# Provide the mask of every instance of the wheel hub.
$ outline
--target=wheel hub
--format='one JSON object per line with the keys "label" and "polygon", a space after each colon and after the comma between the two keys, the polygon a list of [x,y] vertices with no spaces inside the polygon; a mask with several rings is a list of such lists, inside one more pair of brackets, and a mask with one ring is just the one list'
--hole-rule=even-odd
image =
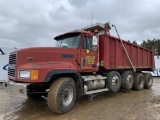
{"label": "wheel hub", "polygon": [[152,83],[152,79],[151,77],[148,81],[148,84],[151,85]]}
{"label": "wheel hub", "polygon": [[73,88],[70,86],[69,86],[66,88],[65,89],[62,94],[62,101],[65,106],[68,106],[71,102],[73,98]]}
{"label": "wheel hub", "polygon": [[119,80],[118,76],[114,76],[112,79],[112,86],[114,87],[118,87],[119,85]]}
{"label": "wheel hub", "polygon": [[140,78],[138,84],[139,82],[139,86],[142,87],[143,87],[143,78]]}
{"label": "wheel hub", "polygon": [[131,86],[133,84],[132,81],[132,77],[133,76],[129,75],[127,77],[127,82],[128,86]]}
{"label": "wheel hub", "polygon": [[69,96],[69,91],[67,89],[64,94],[64,99],[65,101],[68,100]]}

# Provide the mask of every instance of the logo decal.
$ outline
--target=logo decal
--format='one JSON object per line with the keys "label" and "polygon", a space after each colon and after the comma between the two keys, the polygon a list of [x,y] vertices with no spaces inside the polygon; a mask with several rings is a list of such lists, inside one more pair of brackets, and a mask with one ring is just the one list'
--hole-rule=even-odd
{"label": "logo decal", "polygon": [[15,64],[9,64],[8,67],[8,69],[15,69]]}
{"label": "logo decal", "polygon": [[8,64],[4,66],[3,69],[4,70],[8,70]]}

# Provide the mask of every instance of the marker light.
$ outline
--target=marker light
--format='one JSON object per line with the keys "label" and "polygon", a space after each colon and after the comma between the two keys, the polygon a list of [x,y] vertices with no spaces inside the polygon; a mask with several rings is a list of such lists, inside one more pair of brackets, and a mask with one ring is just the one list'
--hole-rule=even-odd
{"label": "marker light", "polygon": [[38,79],[38,70],[31,70],[30,75],[31,76],[30,79],[34,79],[32,80]]}

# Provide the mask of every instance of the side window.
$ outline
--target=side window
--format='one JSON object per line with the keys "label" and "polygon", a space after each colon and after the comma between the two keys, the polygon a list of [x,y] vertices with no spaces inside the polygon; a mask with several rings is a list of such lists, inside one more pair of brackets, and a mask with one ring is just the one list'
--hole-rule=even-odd
{"label": "side window", "polygon": [[92,37],[84,37],[83,48],[84,49],[93,49],[92,41]]}
{"label": "side window", "polygon": [[83,49],[87,49],[87,37],[84,37],[83,45]]}
{"label": "side window", "polygon": [[92,37],[88,37],[88,41],[87,39],[88,43],[87,46],[88,44],[88,49],[93,49],[92,41]]}

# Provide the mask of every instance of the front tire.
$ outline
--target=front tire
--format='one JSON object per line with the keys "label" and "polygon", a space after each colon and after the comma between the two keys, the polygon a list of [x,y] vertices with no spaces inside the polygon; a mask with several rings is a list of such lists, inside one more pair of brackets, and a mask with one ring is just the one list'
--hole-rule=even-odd
{"label": "front tire", "polygon": [[48,95],[48,106],[51,111],[58,114],[63,114],[69,111],[73,106],[75,102],[76,96],[76,92],[75,83],[73,79],[71,78],[65,77],[57,79],[55,82],[53,82],[49,90]]}

